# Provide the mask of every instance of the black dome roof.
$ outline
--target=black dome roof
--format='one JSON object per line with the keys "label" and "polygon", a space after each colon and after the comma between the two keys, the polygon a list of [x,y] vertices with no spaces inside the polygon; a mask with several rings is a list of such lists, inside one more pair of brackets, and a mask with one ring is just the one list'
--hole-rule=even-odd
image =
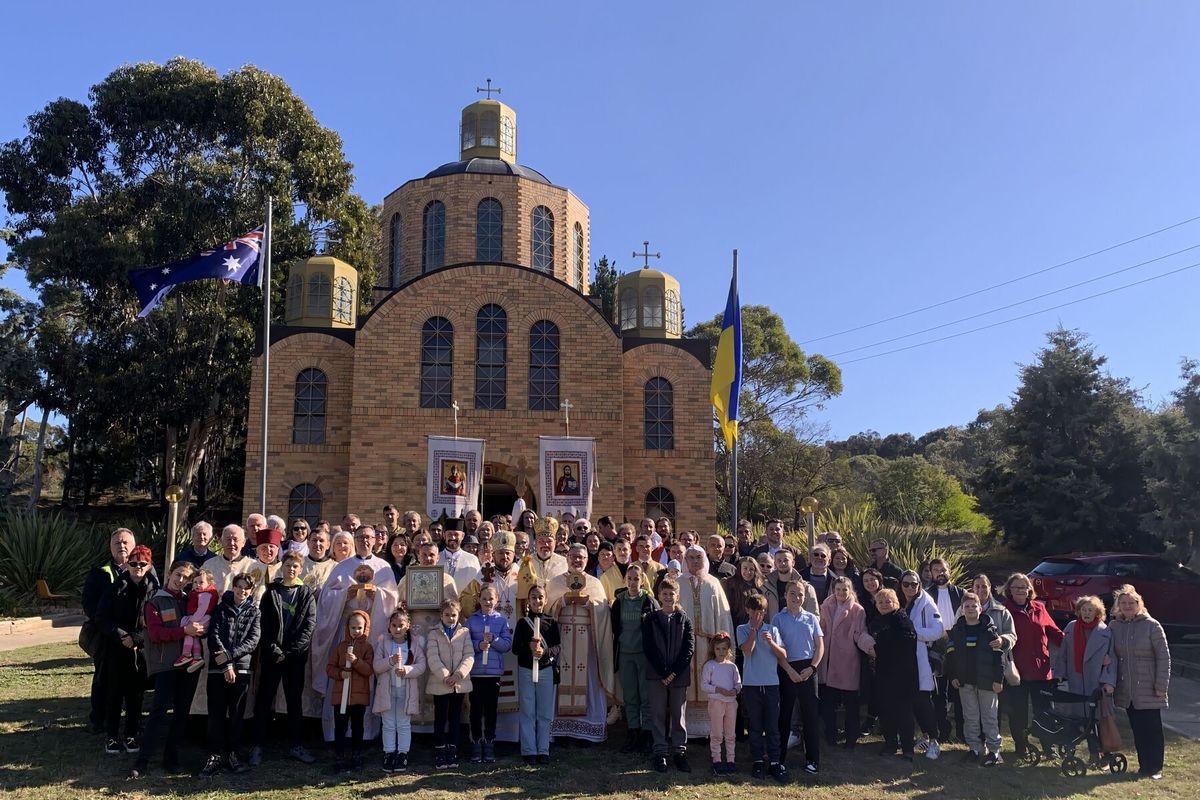
{"label": "black dome roof", "polygon": [[444,164],[429,172],[424,178],[431,178],[464,173],[503,175],[514,175],[530,179],[543,184],[551,185],[550,181],[539,172],[526,166],[510,164],[500,159],[475,157],[470,159]]}

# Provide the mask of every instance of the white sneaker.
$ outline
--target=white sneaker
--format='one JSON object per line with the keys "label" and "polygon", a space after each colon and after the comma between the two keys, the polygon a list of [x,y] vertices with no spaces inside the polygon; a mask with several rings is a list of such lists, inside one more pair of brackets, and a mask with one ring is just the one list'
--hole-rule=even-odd
{"label": "white sneaker", "polygon": [[622,707],[615,705],[609,709],[606,720],[608,726],[614,725],[621,719],[622,713]]}
{"label": "white sneaker", "polygon": [[936,741],[929,741],[925,756],[930,760],[937,760],[940,755],[940,744]]}
{"label": "white sneaker", "polygon": [[790,749],[799,746],[802,742],[801,736],[793,732],[789,737],[787,747]]}

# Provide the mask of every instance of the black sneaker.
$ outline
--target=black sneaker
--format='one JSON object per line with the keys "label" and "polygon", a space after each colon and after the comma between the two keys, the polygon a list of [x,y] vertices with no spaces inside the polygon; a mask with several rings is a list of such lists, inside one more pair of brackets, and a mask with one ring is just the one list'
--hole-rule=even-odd
{"label": "black sneaker", "polygon": [[523,762],[525,766],[532,766],[536,765],[537,761],[535,756],[529,755],[522,756]]}
{"label": "black sneaker", "polygon": [[106,740],[105,751],[106,754],[119,754],[123,752],[121,744],[117,739],[110,738]]}
{"label": "black sneaker", "polygon": [[765,778],[765,763],[762,761],[754,761],[752,768],[752,777],[756,779],[761,779]]}
{"label": "black sneaker", "polygon": [[435,770],[444,770],[449,768],[450,766],[445,747],[437,748],[435,752]]}
{"label": "black sneaker", "polygon": [[667,772],[667,760],[665,756],[654,756],[652,763],[653,769],[657,772],[663,773]]}
{"label": "black sneaker", "polygon": [[983,758],[982,765],[985,767],[993,767],[1004,763],[1002,757],[998,752],[990,752]]}
{"label": "black sneaker", "polygon": [[769,771],[771,777],[781,784],[787,784],[790,780],[790,774],[786,766],[782,763],[775,763],[770,766]]}
{"label": "black sneaker", "polygon": [[125,738],[123,745],[125,753],[132,754],[136,754],[140,752],[140,744],[136,736],[129,736]]}
{"label": "black sneaker", "polygon": [[248,755],[248,762],[250,767],[256,767],[261,765],[263,760],[263,749],[259,746],[253,746]]}
{"label": "black sneaker", "polygon": [[818,774],[819,770],[818,764],[812,762],[808,762],[804,768],[804,772],[810,775],[814,776]]}
{"label": "black sneaker", "polygon": [[240,774],[246,772],[249,768],[240,758],[237,753],[231,751],[226,758],[228,769],[236,774]]}
{"label": "black sneaker", "polygon": [[316,757],[302,745],[293,746],[289,751],[290,757],[303,763],[307,764],[311,764],[316,761]]}
{"label": "black sneaker", "polygon": [[390,774],[394,771],[393,765],[395,753],[384,753],[382,760],[382,772]]}
{"label": "black sneaker", "polygon": [[394,772],[398,773],[407,772],[408,768],[408,753],[395,753],[392,764]]}
{"label": "black sneaker", "polygon": [[550,765],[550,756],[547,754],[540,754],[536,756],[536,763],[539,765]]}
{"label": "black sneaker", "polygon": [[199,773],[199,777],[212,777],[220,773],[224,766],[223,758],[218,754],[211,754],[208,758],[204,766]]}
{"label": "black sneaker", "polygon": [[967,763],[979,763],[980,755],[977,751],[973,750],[968,750],[964,756],[963,761]]}
{"label": "black sneaker", "polygon": [[690,764],[688,761],[686,753],[676,753],[673,757],[673,762],[677,771],[682,772],[691,772]]}

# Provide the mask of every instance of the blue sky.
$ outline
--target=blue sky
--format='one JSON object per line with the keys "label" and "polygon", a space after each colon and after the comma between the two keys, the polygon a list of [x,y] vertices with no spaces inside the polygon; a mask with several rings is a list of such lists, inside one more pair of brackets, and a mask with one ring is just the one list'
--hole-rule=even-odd
{"label": "blue sky", "polygon": [[[289,2],[170,4],[148,2],[20,4],[8,10],[0,68],[8,78],[0,118],[0,141],[23,135],[24,118],[57,96],[79,97],[121,63],[186,55],[224,72],[250,62],[286,78],[322,123],[341,133],[362,194],[369,202],[455,156],[458,112],[491,76],[518,114],[520,160],[573,190],[590,207],[592,257],[607,253],[624,270],[645,238],[664,255],[659,266],[679,277],[690,324],[723,309],[732,248],[739,248],[742,302],[767,304],[781,314],[793,339],[804,342],[990,286],[1200,215],[1197,166],[1200,6],[1184,2],[828,3],[518,3],[489,15],[482,4],[328,3]],[[844,366],[845,393],[812,418],[839,438],[867,428],[915,433],[972,419],[978,410],[1009,400],[1019,364],[1032,360],[1047,331],[1059,323],[1087,331],[1118,373],[1159,403],[1177,386],[1179,358],[1200,355],[1195,303],[1200,268],[978,333]],[[1200,244],[1199,221],[1017,283],[891,322],[805,345],[831,355],[956,320]],[[840,363],[1048,307],[1200,261],[1198,249],[974,321],[835,357]],[[23,287],[20,273],[8,272],[3,285]]]}

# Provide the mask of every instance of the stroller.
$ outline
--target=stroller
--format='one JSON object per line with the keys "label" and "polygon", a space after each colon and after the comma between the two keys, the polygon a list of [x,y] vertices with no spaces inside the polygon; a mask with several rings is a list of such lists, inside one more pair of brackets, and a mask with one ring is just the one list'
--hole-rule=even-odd
{"label": "stroller", "polygon": [[[1101,696],[1099,692],[1091,696],[1077,694],[1057,689],[1041,689],[1036,694],[1049,703],[1048,708],[1035,712],[1028,734],[1042,744],[1042,751],[1030,747],[1023,762],[1033,766],[1048,758],[1061,758],[1061,770],[1065,776],[1078,777],[1086,774],[1090,764],[1076,755],[1076,749],[1091,737],[1097,742],[1101,741],[1097,717]],[[1090,765],[1094,769],[1106,769],[1115,774],[1125,773],[1128,767],[1127,757],[1119,752],[1099,753]],[[1084,716],[1078,715],[1082,707]]]}

